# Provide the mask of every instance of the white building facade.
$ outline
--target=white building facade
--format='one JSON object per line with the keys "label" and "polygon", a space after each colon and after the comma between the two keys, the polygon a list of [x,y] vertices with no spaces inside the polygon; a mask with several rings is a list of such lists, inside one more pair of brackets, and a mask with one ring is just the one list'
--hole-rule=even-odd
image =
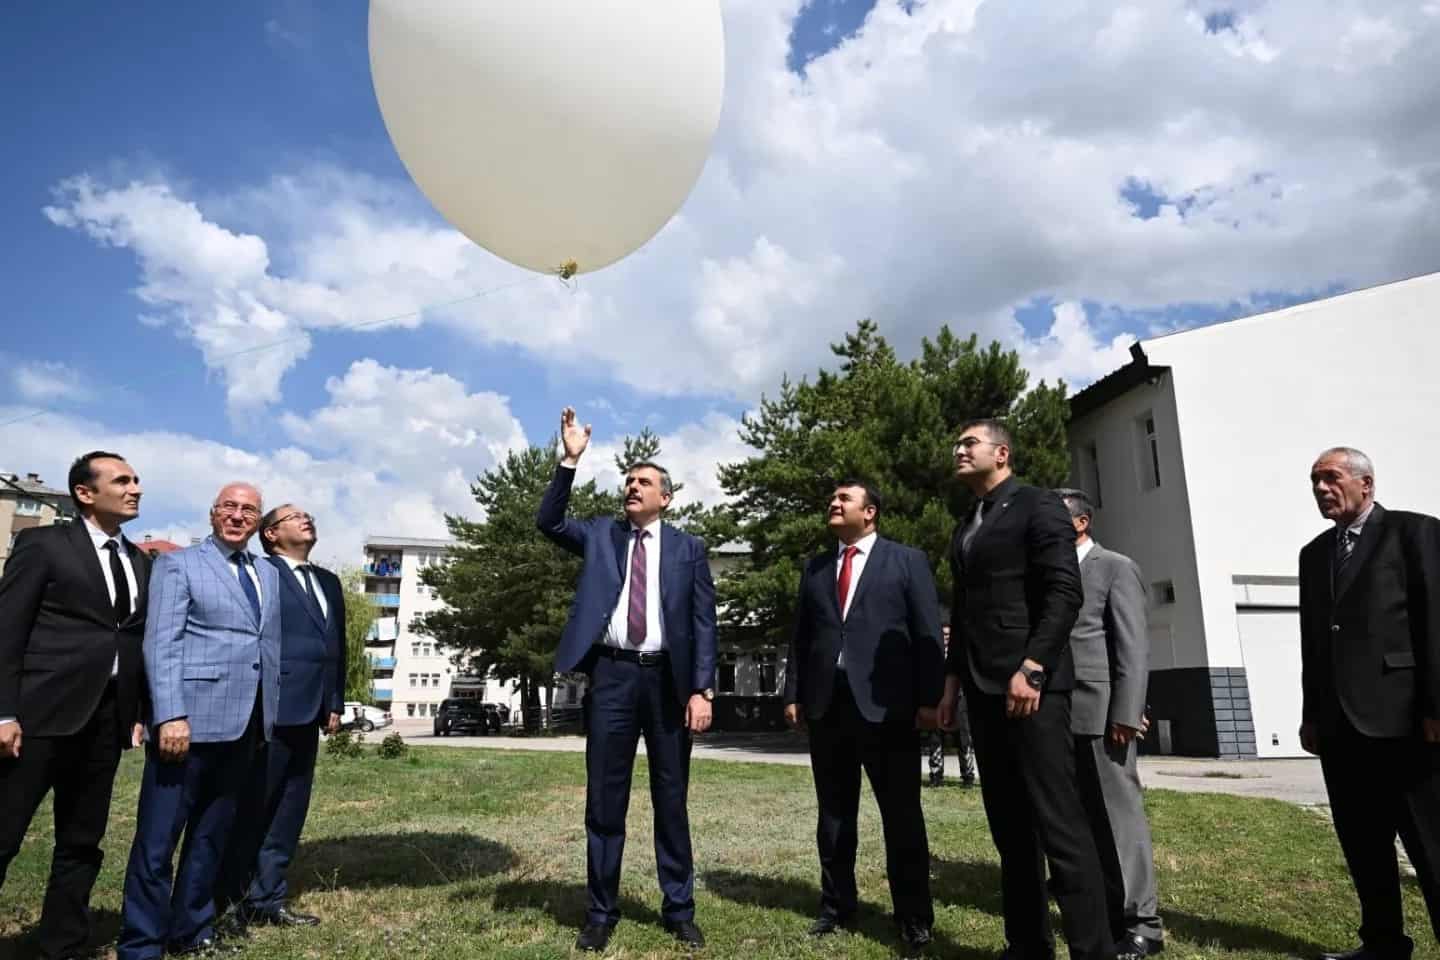
{"label": "white building facade", "polygon": [[1069,434],[1073,482],[1095,501],[1095,538],[1136,560],[1150,585],[1151,676],[1149,698],[1158,749],[1192,756],[1277,757],[1299,756],[1300,674],[1297,565],[1299,548],[1327,527],[1310,494],[1308,470],[1320,451],[1335,444],[1359,447],[1375,462],[1377,499],[1389,507],[1440,515],[1440,452],[1431,413],[1440,405],[1440,382],[1430,368],[1440,352],[1440,274],[1433,274],[1145,341],[1132,347],[1132,362],[1074,396]]}

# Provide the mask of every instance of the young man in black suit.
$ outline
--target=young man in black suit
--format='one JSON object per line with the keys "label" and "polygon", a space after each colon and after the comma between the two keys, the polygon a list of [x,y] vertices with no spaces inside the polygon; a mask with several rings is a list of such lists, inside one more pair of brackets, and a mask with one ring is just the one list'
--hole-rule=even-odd
{"label": "young man in black suit", "polygon": [[55,850],[38,931],[40,955],[49,958],[83,956],[89,937],[89,897],[103,857],[100,847],[108,821],[113,782],[122,749],[139,743],[143,669],[141,653],[150,558],[122,535],[120,525],[137,517],[142,490],[134,470],[116,454],[97,451],[78,458],[69,471],[69,490],[81,517],[74,523],[28,529],[20,534],[0,582],[0,884],[46,792],[54,790]]}
{"label": "young man in black suit", "polygon": [[957,698],[963,685],[980,771],[982,795],[992,835],[999,854],[1008,960],[1048,960],[1054,956],[1043,863],[1048,860],[1070,955],[1077,960],[1111,960],[1115,955],[1098,855],[1078,790],[1070,717],[1070,695],[1075,679],[1069,641],[1083,598],[1073,526],[1063,502],[1052,492],[1020,483],[1011,470],[1013,443],[1007,428],[996,420],[977,420],[961,426],[954,449],[957,476],[975,497],[975,506],[954,534],[950,556],[954,580],[951,641],[946,664],[945,696],[940,703],[940,725],[952,726]]}
{"label": "young man in black suit", "polygon": [[1336,447],[1322,453],[1310,470],[1312,491],[1322,515],[1334,525],[1301,549],[1299,566],[1303,705],[1300,737],[1303,748],[1320,757],[1335,826],[1361,905],[1360,949],[1321,955],[1326,960],[1409,960],[1414,942],[1405,934],[1395,840],[1398,833],[1415,868],[1435,935],[1440,938],[1440,652],[1440,519],[1419,513],[1387,510],[1374,501],[1374,469],[1368,457],[1356,448]]}
{"label": "young man in black suit", "polygon": [[861,769],[868,775],[884,824],[888,876],[896,921],[907,947],[919,950],[932,940],[933,910],[929,886],[929,851],[921,805],[916,728],[935,726],[934,705],[940,697],[943,656],[937,592],[927,559],[921,551],[879,537],[875,528],[881,505],[875,491],[859,481],[841,481],[829,502],[828,523],[838,545],[810,561],[802,576],[786,672],[785,715],[792,727],[809,726],[812,767],[819,809],[817,837],[821,867],[821,908],[810,934],[823,937],[848,923],[857,909],[855,866]]}

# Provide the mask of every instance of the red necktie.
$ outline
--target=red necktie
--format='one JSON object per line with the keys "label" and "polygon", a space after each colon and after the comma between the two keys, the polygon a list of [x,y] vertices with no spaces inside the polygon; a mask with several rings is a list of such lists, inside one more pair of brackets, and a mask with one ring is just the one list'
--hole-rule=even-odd
{"label": "red necktie", "polygon": [[627,624],[627,641],[634,646],[640,646],[645,642],[647,634],[647,558],[644,538],[649,535],[647,531],[636,530],[631,564]]}
{"label": "red necktie", "polygon": [[852,571],[852,558],[860,551],[856,545],[846,547],[837,583],[837,590],[840,612],[843,620],[845,616],[845,609],[850,587]]}

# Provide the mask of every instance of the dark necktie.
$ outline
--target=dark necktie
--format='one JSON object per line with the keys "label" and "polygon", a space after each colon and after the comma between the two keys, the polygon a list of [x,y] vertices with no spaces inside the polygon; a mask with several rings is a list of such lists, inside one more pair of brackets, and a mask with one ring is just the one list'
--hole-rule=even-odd
{"label": "dark necktie", "polygon": [[985,501],[981,500],[976,503],[974,515],[962,534],[961,543],[962,555],[967,555],[983,521],[983,514],[985,506]]}
{"label": "dark necktie", "polygon": [[128,620],[132,612],[130,584],[119,556],[119,544],[114,540],[109,540],[103,545],[109,554],[108,563],[114,588],[113,609],[117,625]]}
{"label": "dark necktie", "polygon": [[313,613],[318,617],[319,622],[324,623],[326,619],[326,615],[319,602],[318,585],[317,580],[311,577],[309,564],[301,564],[296,568],[301,575],[304,585],[307,598],[313,609]]}
{"label": "dark necktie", "polygon": [[647,554],[645,543],[646,531],[638,529],[635,533],[635,543],[632,553],[627,624],[627,639],[632,646],[640,646],[645,642],[647,635]]}
{"label": "dark necktie", "polygon": [[1341,531],[1337,544],[1335,562],[1335,570],[1337,575],[1341,573],[1352,556],[1354,551],[1357,536],[1351,529],[1347,528]]}
{"label": "dark necktie", "polygon": [[846,603],[849,596],[852,576],[852,562],[854,557],[859,551],[858,546],[850,545],[845,548],[840,570],[837,581],[837,596],[842,620],[844,619]]}
{"label": "dark necktie", "polygon": [[261,617],[260,599],[255,585],[248,571],[248,555],[243,551],[235,551],[230,558],[237,568],[239,584],[252,609],[257,625],[260,623]]}

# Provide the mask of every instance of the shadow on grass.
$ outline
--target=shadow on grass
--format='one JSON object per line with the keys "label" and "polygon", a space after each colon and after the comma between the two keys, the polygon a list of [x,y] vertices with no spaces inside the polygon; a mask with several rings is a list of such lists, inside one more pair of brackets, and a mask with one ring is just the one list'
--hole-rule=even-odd
{"label": "shadow on grass", "polygon": [[[800,940],[819,911],[820,891],[814,884],[787,878],[760,875],[721,869],[704,871],[703,882],[706,890],[733,902],[769,909],[783,909],[804,919],[796,925],[796,938]],[[849,929],[853,934],[882,943],[899,944],[899,937],[890,913],[879,906],[862,900]],[[935,931],[930,954],[969,960],[993,960],[994,952],[957,944],[940,931]]]}
{"label": "shadow on grass", "polygon": [[776,755],[809,755],[808,737],[789,731],[712,731],[695,738],[695,745],[715,749],[744,751],[752,753]]}
{"label": "shadow on grass", "polygon": [[997,863],[978,861],[952,861],[932,856],[933,894],[938,901],[952,905],[970,907],[998,917],[1003,915],[1000,868]]}
{"label": "shadow on grass", "polygon": [[[588,906],[588,894],[585,886],[579,882],[518,880],[501,883],[492,893],[492,906],[496,911],[512,913],[535,910],[547,913],[558,925],[578,929],[585,924]],[[661,926],[658,911],[622,893],[619,905],[623,921]],[[477,891],[461,891],[451,896],[452,901],[471,899],[481,894]]]}
{"label": "shadow on grass", "polygon": [[511,848],[483,837],[460,833],[408,832],[389,834],[359,834],[302,841],[289,873],[290,888],[295,894],[311,889],[366,889],[390,887],[428,887],[482,878],[499,873],[519,862]]}
{"label": "shadow on grass", "polygon": [[1198,946],[1218,945],[1228,950],[1262,951],[1300,957],[1313,957],[1325,950],[1335,950],[1335,944],[1328,947],[1288,934],[1255,925],[1214,918],[1204,917],[1161,908],[1161,918],[1169,933]]}
{"label": "shadow on grass", "polygon": [[[0,937],[0,960],[15,960],[40,956],[36,928],[32,927]],[[115,941],[120,931],[120,913],[102,908],[91,910],[91,934],[87,949],[95,951]]]}

